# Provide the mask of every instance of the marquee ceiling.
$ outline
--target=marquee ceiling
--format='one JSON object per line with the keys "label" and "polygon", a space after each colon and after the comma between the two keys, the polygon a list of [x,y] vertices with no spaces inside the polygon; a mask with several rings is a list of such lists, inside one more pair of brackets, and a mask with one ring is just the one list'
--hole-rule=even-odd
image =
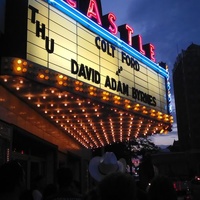
{"label": "marquee ceiling", "polygon": [[142,105],[123,98],[68,77],[64,75],[21,59],[4,58],[2,62],[0,79],[1,83],[20,99],[21,99],[45,118],[66,134],[72,137],[82,145],[87,148],[96,148],[117,142],[121,142],[136,137],[140,137],[160,133],[167,133],[171,128],[171,124],[173,120],[172,116],[160,112]]}

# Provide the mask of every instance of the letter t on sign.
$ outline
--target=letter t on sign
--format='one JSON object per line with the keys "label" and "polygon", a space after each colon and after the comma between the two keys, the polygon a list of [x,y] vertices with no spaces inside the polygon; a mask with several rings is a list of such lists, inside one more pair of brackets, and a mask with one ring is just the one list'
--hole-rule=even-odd
{"label": "letter t on sign", "polygon": [[119,26],[118,29],[120,33],[120,39],[121,39],[125,42],[131,46],[132,46],[132,40],[133,28],[126,24]]}

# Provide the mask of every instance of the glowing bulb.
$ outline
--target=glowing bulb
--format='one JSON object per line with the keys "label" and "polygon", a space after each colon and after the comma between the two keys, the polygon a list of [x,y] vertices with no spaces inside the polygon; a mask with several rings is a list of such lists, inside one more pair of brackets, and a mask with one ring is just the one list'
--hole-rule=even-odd
{"label": "glowing bulb", "polygon": [[17,59],[17,63],[20,64],[22,63],[22,60],[19,59],[18,61]]}
{"label": "glowing bulb", "polygon": [[17,68],[17,71],[21,71],[21,67],[19,65]]}

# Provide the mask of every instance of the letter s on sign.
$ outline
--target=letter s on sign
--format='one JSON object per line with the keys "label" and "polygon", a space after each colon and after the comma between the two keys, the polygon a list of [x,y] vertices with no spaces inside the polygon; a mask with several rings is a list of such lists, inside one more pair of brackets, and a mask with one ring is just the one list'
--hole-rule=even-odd
{"label": "letter s on sign", "polygon": [[108,18],[108,20],[110,24],[109,28],[108,28],[111,34],[112,33],[114,35],[116,35],[118,32],[118,28],[116,24],[115,25],[116,17],[113,13],[109,13]]}

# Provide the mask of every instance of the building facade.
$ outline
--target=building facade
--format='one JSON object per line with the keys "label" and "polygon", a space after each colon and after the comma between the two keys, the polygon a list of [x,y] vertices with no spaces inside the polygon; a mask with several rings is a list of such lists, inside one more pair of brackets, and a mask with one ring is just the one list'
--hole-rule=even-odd
{"label": "building facade", "polygon": [[177,58],[173,71],[173,78],[174,90],[176,109],[177,120],[178,132],[178,137],[183,151],[188,150],[193,150],[200,149],[200,133],[199,129],[200,117],[199,119],[200,105],[199,103],[200,99],[200,87],[199,83],[200,63],[200,46],[195,44],[191,44],[187,49],[182,51]]}
{"label": "building facade", "polygon": [[[149,44],[144,45],[145,51],[140,52],[142,44],[138,42],[138,48],[134,49],[131,45],[131,27],[127,25],[117,27],[113,20],[115,18],[112,13],[103,17],[99,0],[76,1],[44,0],[3,0],[1,4],[1,14],[0,74],[0,162],[3,163],[11,159],[19,159],[26,170],[27,183],[28,187],[36,174],[44,174],[50,182],[54,181],[54,175],[57,168],[61,166],[70,166],[75,173],[75,179],[80,185],[80,191],[85,191],[89,184],[88,163],[91,156],[91,149],[98,148],[117,142],[122,142],[131,138],[155,134],[165,134],[170,131],[173,120],[170,112],[169,81],[169,76],[167,68],[163,68],[155,62],[153,45]],[[121,36],[120,40],[114,34],[119,29]],[[141,37],[133,38],[140,42]]]}

